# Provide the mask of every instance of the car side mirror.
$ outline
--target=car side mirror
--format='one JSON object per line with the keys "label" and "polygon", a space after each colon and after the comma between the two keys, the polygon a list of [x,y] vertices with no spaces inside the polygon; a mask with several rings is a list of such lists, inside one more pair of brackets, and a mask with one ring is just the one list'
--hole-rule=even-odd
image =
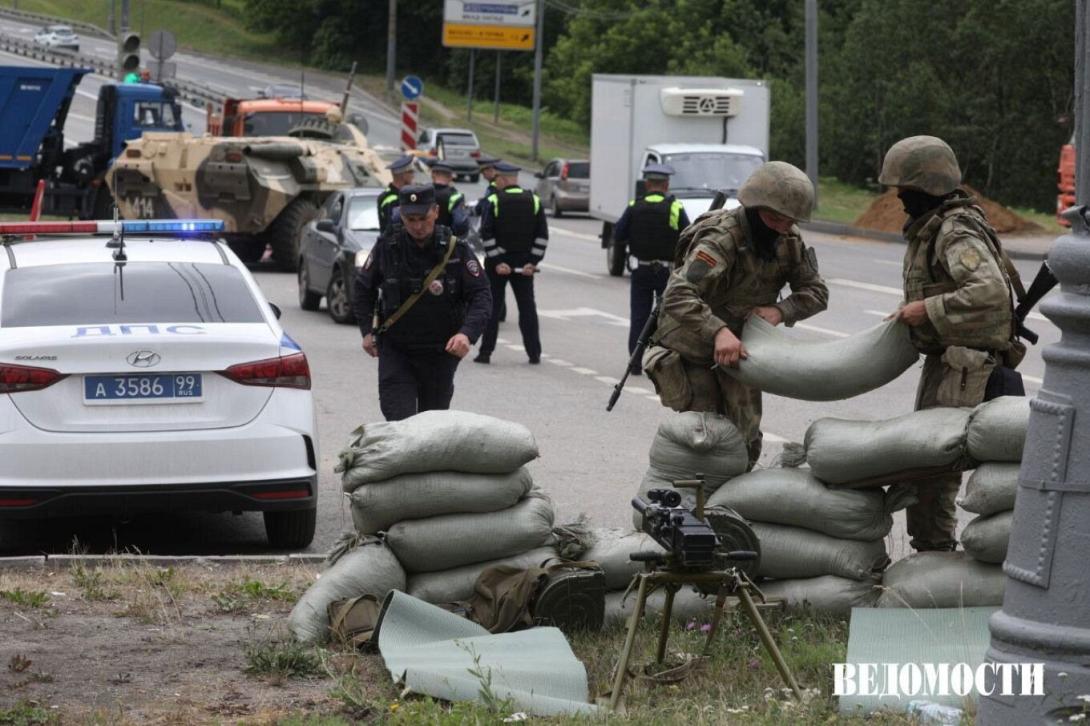
{"label": "car side mirror", "polygon": [[333,234],[337,233],[333,219],[320,219],[316,224],[316,228],[318,231]]}
{"label": "car side mirror", "polygon": [[270,302],[269,305],[276,319],[279,320],[282,314],[280,307],[275,304]]}
{"label": "car side mirror", "polygon": [[544,179],[545,177],[544,172],[540,171],[534,173],[534,177],[538,179]]}

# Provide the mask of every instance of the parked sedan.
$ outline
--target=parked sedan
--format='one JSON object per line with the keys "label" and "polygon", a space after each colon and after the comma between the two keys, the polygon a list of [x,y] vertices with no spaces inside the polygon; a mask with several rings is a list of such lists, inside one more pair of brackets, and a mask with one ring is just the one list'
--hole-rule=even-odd
{"label": "parked sedan", "polygon": [[379,236],[378,198],[385,190],[377,188],[357,188],[336,192],[329,197],[316,218],[304,227],[299,245],[298,286],[300,307],[305,310],[318,311],[322,297],[326,298],[328,312],[334,321],[344,324],[355,323],[352,305],[352,282],[356,269],[363,264]]}
{"label": "parked sedan", "polygon": [[589,192],[590,164],[588,160],[563,159],[554,159],[546,165],[543,171],[535,173],[535,177],[539,179],[536,189],[538,195],[554,217],[560,217],[565,211],[576,211],[585,212],[589,211]]}
{"label": "parked sedan", "polygon": [[39,30],[33,38],[34,44],[57,50],[69,50],[73,52],[79,52],[79,38],[70,27],[62,25],[48,25]]}
{"label": "parked sedan", "polygon": [[[477,182],[480,174],[478,160],[481,154],[479,141],[472,130],[460,128],[424,128],[418,138],[416,148],[410,153],[418,157],[428,157],[445,161],[455,170],[456,178],[463,178],[473,183]],[[421,165],[420,171],[427,173],[427,165]]]}

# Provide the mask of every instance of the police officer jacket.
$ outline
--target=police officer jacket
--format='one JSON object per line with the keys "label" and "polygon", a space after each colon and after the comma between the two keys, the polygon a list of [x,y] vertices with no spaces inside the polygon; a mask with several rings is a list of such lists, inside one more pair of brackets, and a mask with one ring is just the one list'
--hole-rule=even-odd
{"label": "police officer jacket", "polygon": [[680,231],[688,226],[689,222],[682,203],[671,196],[655,192],[631,201],[615,225],[613,232],[614,241],[628,244],[629,253],[642,261],[673,261]]}
{"label": "police officer jacket", "polygon": [[378,206],[380,232],[385,232],[390,227],[392,212],[399,204],[399,194],[397,189],[391,183],[387,188],[379,197],[377,202]]}
{"label": "police officer jacket", "polygon": [[469,222],[464,195],[451,185],[434,184],[436,202],[439,209],[437,224],[447,227],[456,235],[460,237],[466,234],[469,228]]}
{"label": "police officer jacket", "polygon": [[[461,331],[474,343],[484,330],[491,312],[491,295],[489,285],[474,254],[465,243],[458,241],[443,271],[405,314],[381,335],[381,344],[391,344],[408,351],[442,352],[450,337]],[[423,282],[433,268],[442,261],[451,234],[447,228],[437,225],[431,240],[421,247],[402,227],[381,237],[356,275],[354,283],[354,308],[362,335],[372,334],[373,318],[377,304],[380,321],[388,318],[412,295],[423,288]]]}
{"label": "police officer jacket", "polygon": [[481,221],[480,232],[489,265],[493,268],[503,262],[514,268],[539,263],[545,255],[548,241],[548,229],[540,198],[534,193],[517,186],[510,186],[489,196]]}

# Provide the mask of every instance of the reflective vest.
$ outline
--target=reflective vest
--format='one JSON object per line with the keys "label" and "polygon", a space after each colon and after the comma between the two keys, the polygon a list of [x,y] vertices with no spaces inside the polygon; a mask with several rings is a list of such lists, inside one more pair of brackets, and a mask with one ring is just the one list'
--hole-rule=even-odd
{"label": "reflective vest", "polygon": [[659,260],[664,261],[673,261],[680,232],[679,228],[682,203],[671,196],[654,193],[629,202],[629,219],[629,252],[640,260],[645,261]]}
{"label": "reflective vest", "polygon": [[445,226],[449,228],[452,227],[453,217],[453,210],[463,198],[463,194],[450,185],[434,185],[436,201],[439,209],[437,224]]}
{"label": "reflective vest", "polygon": [[540,210],[540,199],[535,193],[513,186],[497,192],[489,197],[493,212],[496,244],[508,253],[530,253],[534,242],[537,225],[536,218]]}

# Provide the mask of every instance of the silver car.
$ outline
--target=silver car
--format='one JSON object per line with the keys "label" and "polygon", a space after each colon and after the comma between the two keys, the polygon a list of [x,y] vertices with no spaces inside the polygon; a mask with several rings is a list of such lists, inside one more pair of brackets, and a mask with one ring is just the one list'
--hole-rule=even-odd
{"label": "silver car", "polygon": [[35,44],[54,50],[68,50],[74,52],[79,52],[79,37],[70,27],[62,25],[48,25],[39,30],[33,38]]}
{"label": "silver car", "polygon": [[[481,154],[479,141],[472,130],[461,128],[424,128],[417,141],[416,152],[418,158],[425,156],[445,161],[454,169],[457,178],[464,178],[473,183],[477,182],[480,174],[478,160]],[[424,165],[419,169],[426,173],[428,168]]]}
{"label": "silver car", "polygon": [[536,191],[542,202],[554,217],[561,217],[564,212],[574,211],[587,212],[589,207],[590,162],[584,159],[554,159],[547,164],[543,171],[535,173],[535,177],[539,180],[536,186]]}

